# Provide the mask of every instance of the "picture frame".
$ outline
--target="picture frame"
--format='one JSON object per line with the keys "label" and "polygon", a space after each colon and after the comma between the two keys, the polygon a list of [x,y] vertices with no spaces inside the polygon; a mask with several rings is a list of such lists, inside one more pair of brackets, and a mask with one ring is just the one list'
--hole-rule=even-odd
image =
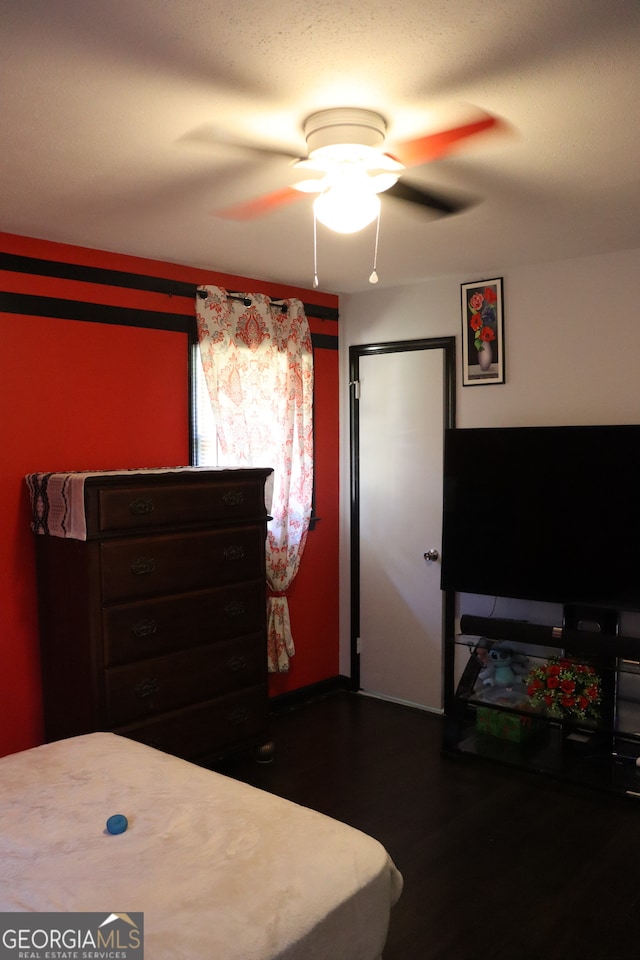
{"label": "picture frame", "polygon": [[463,386],[472,386],[505,383],[504,322],[503,295],[503,277],[485,280],[479,280],[461,284],[461,290]]}

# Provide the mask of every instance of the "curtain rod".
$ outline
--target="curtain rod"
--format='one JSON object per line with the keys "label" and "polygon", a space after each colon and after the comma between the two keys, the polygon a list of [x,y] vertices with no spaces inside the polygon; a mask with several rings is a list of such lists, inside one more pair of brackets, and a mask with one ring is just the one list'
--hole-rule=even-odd
{"label": "curtain rod", "polygon": [[[339,320],[338,309],[334,307],[321,306],[321,305],[303,302],[305,313],[308,317],[312,317],[316,319],[335,321]],[[202,285],[195,285],[193,286],[185,284],[182,286],[190,288],[192,297],[195,295],[202,299],[206,299],[206,292],[198,287]],[[181,295],[187,295],[186,293],[175,290],[168,289],[165,291],[171,294],[172,292]],[[244,296],[237,293],[236,296]]]}
{"label": "curtain rod", "polygon": [[[227,299],[237,300],[243,303],[246,308],[252,305],[253,301],[249,295],[232,292],[226,294]],[[286,313],[288,310],[288,305],[283,301],[269,298],[272,305],[279,306],[282,313]],[[198,289],[197,294],[200,299],[205,300],[207,297],[207,291]]]}

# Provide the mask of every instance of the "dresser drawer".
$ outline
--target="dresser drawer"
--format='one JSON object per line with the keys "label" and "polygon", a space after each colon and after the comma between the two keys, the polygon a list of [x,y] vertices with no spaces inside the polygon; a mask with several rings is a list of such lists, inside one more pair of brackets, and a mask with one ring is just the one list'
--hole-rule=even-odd
{"label": "dresser drawer", "polygon": [[264,552],[265,530],[262,524],[221,530],[212,530],[190,533],[108,541],[99,544],[103,603],[107,604],[139,598],[172,594],[258,578],[264,574]]}
{"label": "dresser drawer", "polygon": [[261,685],[254,688],[140,722],[116,728],[114,732],[186,759],[198,759],[225,752],[263,734],[268,725],[268,699],[265,686]]}
{"label": "dresser drawer", "polygon": [[257,580],[204,591],[198,591],[168,597],[107,607],[103,611],[104,658],[107,667],[183,649],[204,645],[237,636],[244,636],[264,629],[266,617],[266,594],[264,580]]}
{"label": "dresser drawer", "polygon": [[107,720],[108,725],[117,725],[169,711],[185,705],[207,700],[260,683],[266,676],[266,656],[263,633],[254,636],[222,642],[209,647],[202,647],[107,670],[105,674],[105,693]]}
{"label": "dresser drawer", "polygon": [[88,485],[85,494],[90,529],[97,534],[191,524],[201,525],[218,522],[234,522],[241,519],[258,519],[266,517],[264,487],[247,477],[227,476],[222,470],[215,482],[205,481],[138,483],[122,486],[103,486],[93,490]]}

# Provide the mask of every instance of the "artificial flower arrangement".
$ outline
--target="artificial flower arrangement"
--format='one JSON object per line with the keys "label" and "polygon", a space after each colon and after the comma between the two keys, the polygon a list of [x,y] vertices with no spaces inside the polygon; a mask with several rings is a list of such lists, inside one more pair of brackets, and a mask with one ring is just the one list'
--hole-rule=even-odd
{"label": "artificial flower arrangement", "polygon": [[545,663],[532,669],[525,679],[528,695],[532,704],[543,709],[551,717],[597,722],[600,718],[601,688],[600,678],[591,664],[554,656]]}
{"label": "artificial flower arrangement", "polygon": [[483,292],[477,291],[468,299],[468,306],[470,317],[470,325],[474,334],[474,345],[477,351],[483,351],[485,343],[489,343],[496,339],[494,329],[496,321],[496,309],[497,297],[494,289],[488,285]]}

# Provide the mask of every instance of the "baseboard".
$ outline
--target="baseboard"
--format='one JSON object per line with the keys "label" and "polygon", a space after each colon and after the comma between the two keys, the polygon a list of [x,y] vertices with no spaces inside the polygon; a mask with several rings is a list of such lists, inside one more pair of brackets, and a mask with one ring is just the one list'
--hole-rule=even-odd
{"label": "baseboard", "polygon": [[434,714],[440,716],[444,716],[444,710],[441,708],[435,708],[423,705],[415,702],[384,695],[377,693],[361,689],[359,692],[360,695],[411,708]]}
{"label": "baseboard", "polygon": [[305,704],[331,696],[341,692],[351,692],[353,688],[351,678],[339,675],[289,692],[272,697],[269,702],[269,712],[273,715],[293,710]]}

